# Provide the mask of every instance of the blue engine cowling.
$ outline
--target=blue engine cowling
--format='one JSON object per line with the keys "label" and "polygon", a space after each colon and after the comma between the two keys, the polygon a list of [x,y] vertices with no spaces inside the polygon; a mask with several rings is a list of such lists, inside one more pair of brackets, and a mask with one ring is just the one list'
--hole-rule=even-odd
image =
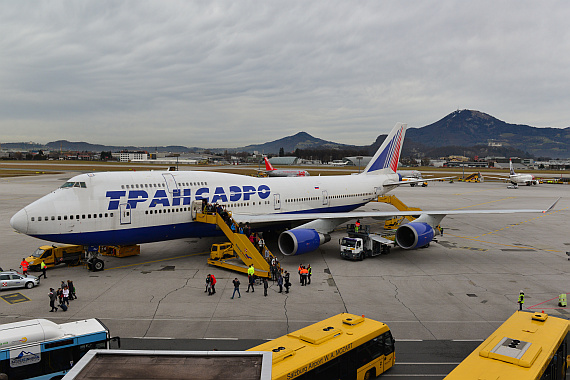
{"label": "blue engine cowling", "polygon": [[322,234],[313,229],[294,229],[281,233],[278,240],[278,244],[281,251],[284,255],[299,255],[316,250],[320,245],[330,241],[330,235],[326,234]]}
{"label": "blue engine cowling", "polygon": [[416,249],[428,245],[433,239],[435,235],[434,229],[428,223],[413,222],[404,224],[397,229],[395,238],[397,245],[404,249]]}

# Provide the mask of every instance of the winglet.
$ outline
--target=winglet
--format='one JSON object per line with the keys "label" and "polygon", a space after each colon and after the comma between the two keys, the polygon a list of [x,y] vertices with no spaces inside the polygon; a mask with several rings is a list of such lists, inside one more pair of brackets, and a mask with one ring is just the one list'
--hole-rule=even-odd
{"label": "winglet", "polygon": [[397,123],[388,135],[370,162],[364,170],[362,174],[392,173],[396,173],[399,161],[400,154],[404,139],[407,124]]}
{"label": "winglet", "polygon": [[268,160],[267,157],[264,157],[266,169],[267,171],[271,171],[275,170],[275,167],[274,169]]}
{"label": "winglet", "polygon": [[552,211],[552,210],[561,198],[560,196],[547,210],[543,211],[543,213],[547,213],[551,211]]}

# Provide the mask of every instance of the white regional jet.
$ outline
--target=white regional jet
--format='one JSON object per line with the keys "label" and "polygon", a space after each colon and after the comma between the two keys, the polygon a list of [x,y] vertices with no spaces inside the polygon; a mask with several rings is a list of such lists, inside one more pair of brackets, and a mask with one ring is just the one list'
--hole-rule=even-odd
{"label": "white regional jet", "polygon": [[510,168],[510,173],[508,178],[502,177],[492,177],[486,176],[490,178],[500,179],[511,182],[514,185],[528,185],[526,186],[534,185],[538,185],[539,181],[531,174],[517,174],[514,170],[513,163],[512,165],[512,160],[509,160]]}
{"label": "white regional jet", "polygon": [[[352,211],[403,184],[410,184],[410,181],[400,181],[396,171],[407,125],[398,123],[389,134],[364,171],[358,175],[267,178],[258,178],[242,175],[197,171],[102,172],[77,175],[56,190],[25,207],[13,216],[10,222],[15,230],[37,238],[57,242],[91,246],[104,245],[127,245],[192,237],[216,236],[222,234],[214,225],[197,222],[192,219],[192,202],[201,200],[226,205],[237,222],[249,222],[254,229],[289,229],[279,235],[279,247],[285,255],[297,255],[312,251],[330,239],[329,233],[337,226],[352,219],[368,217],[387,218],[411,214],[407,212]],[[440,221],[448,214],[538,212],[544,212],[549,210],[413,211],[414,215],[421,214],[415,221],[399,227],[396,233],[396,244],[405,249],[412,249],[428,245],[435,235]]]}

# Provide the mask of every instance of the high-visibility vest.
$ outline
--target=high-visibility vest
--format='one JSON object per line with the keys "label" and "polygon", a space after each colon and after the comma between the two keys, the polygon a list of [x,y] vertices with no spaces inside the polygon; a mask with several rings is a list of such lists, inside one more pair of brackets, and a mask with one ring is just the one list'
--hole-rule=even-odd
{"label": "high-visibility vest", "polygon": [[250,266],[248,269],[248,275],[252,276],[253,274],[254,276],[254,267]]}
{"label": "high-visibility vest", "polygon": [[46,268],[46,264],[42,261],[40,265],[40,267],[42,270]]}
{"label": "high-visibility vest", "polygon": [[524,298],[525,298],[524,294],[520,294],[519,297],[518,303],[523,304],[524,304]]}

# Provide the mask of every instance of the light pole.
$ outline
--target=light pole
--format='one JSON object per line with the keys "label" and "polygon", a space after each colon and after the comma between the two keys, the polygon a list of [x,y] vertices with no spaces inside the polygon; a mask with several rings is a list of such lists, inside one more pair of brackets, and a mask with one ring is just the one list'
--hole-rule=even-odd
{"label": "light pole", "polygon": [[361,160],[364,158],[361,156],[357,156],[356,159],[358,160],[359,164],[358,173],[360,173],[360,169],[361,165],[360,166]]}

